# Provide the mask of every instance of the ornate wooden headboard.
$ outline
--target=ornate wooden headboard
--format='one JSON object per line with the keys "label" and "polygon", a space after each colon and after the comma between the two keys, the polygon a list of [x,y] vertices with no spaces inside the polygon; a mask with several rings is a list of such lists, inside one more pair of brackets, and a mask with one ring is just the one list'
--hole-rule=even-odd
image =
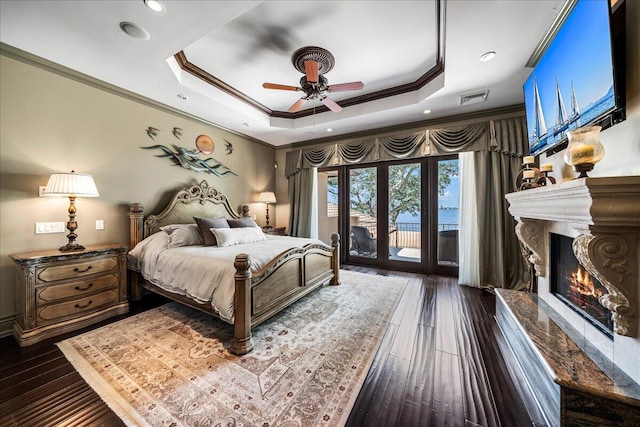
{"label": "ornate wooden headboard", "polygon": [[144,220],[143,213],[143,206],[139,203],[133,203],[130,207],[130,224],[131,228],[130,243],[130,248],[132,248],[143,239],[159,231],[161,226],[172,224],[182,224],[195,223],[193,216],[212,218],[216,217],[237,218],[249,216],[249,205],[242,205],[241,214],[232,208],[226,195],[211,187],[204,179],[200,184],[177,192],[163,211],[155,215],[150,215]]}

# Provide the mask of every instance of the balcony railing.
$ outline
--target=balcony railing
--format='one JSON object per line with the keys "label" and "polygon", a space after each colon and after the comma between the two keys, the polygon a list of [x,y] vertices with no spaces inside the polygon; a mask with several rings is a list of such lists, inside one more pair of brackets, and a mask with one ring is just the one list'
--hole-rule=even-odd
{"label": "balcony railing", "polygon": [[[397,222],[389,224],[389,242],[390,246],[398,248],[421,248],[421,235],[420,224],[416,223],[409,223]],[[365,227],[371,233],[372,237],[377,238],[377,221],[358,221],[357,225]],[[438,223],[438,231],[453,230],[457,230],[459,225],[455,223]]]}

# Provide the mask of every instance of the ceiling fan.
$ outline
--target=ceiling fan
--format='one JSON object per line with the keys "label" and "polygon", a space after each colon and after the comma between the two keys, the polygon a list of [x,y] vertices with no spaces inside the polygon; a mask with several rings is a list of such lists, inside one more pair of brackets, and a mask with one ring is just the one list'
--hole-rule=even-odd
{"label": "ceiling fan", "polygon": [[329,85],[328,81],[324,75],[332,69],[335,63],[335,59],[331,53],[325,49],[313,46],[301,48],[295,51],[292,56],[292,62],[295,68],[305,75],[300,80],[300,86],[292,86],[265,82],[262,86],[267,89],[298,91],[304,92],[305,96],[300,99],[291,106],[288,111],[293,112],[299,111],[303,104],[308,100],[317,99],[332,111],[337,113],[343,109],[333,100],[327,96],[327,93],[344,91],[359,90],[363,89],[364,85],[361,81]]}

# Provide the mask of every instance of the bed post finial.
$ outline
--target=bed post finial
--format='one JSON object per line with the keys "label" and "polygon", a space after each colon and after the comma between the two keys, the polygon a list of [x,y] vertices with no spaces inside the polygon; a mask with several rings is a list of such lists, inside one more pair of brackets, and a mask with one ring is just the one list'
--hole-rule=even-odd
{"label": "bed post finial", "polygon": [[144,208],[141,203],[132,203],[130,206],[130,243],[129,248],[132,249],[143,239],[143,214]]}
{"label": "bed post finial", "polygon": [[251,331],[251,279],[252,275],[250,269],[251,262],[248,254],[240,254],[235,257],[234,266],[236,270],[235,277],[235,293],[234,300],[235,308],[234,331],[234,341],[229,351],[234,354],[239,355],[245,355],[253,349],[253,343]]}
{"label": "bed post finial", "polygon": [[243,204],[241,207],[241,213],[242,217],[248,217],[250,216],[249,212],[249,208],[250,209],[248,204]]}
{"label": "bed post finial", "polygon": [[337,233],[333,233],[331,236],[331,242],[333,253],[331,262],[331,266],[333,271],[333,276],[329,283],[332,285],[340,285],[340,235]]}

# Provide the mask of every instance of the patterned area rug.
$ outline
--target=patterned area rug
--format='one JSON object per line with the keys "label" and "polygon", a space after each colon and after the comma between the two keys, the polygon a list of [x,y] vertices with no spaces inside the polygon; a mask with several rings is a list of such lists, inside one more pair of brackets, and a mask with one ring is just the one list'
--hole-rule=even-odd
{"label": "patterned area rug", "polygon": [[59,347],[74,366],[110,407],[129,425],[172,426],[331,426],[344,424],[366,376],[391,316],[405,287],[406,279],[375,276],[341,270],[341,285],[323,287],[253,330],[255,349],[245,356],[238,357],[228,352],[233,333],[232,326],[193,309],[171,303],[59,343]]}

